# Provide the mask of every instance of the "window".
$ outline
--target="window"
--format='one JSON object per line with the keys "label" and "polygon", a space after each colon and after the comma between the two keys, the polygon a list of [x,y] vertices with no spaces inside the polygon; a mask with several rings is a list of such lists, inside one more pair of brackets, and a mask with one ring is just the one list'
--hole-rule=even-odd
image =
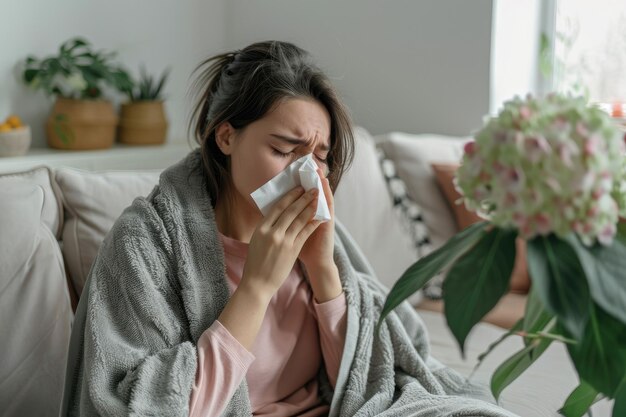
{"label": "window", "polygon": [[553,44],[554,48],[552,86],[554,90],[586,95],[590,102],[600,103],[610,111],[623,113],[622,104],[626,102],[626,0],[557,0],[556,7]]}

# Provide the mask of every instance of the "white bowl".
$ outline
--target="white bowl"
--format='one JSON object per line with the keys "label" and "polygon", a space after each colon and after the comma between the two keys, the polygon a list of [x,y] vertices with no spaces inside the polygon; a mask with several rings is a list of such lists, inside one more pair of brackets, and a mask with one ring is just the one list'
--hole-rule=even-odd
{"label": "white bowl", "polygon": [[17,156],[26,154],[31,144],[31,130],[29,126],[23,126],[6,132],[0,132],[0,157],[7,156]]}

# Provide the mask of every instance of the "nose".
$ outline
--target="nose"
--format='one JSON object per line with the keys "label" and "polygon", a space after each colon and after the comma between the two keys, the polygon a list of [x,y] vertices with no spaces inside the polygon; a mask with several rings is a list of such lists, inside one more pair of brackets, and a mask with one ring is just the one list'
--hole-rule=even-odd
{"label": "nose", "polygon": [[327,175],[329,170],[327,165],[319,160],[315,155],[313,152],[310,152],[311,157],[316,164],[322,171],[323,175],[325,176]]}
{"label": "nose", "polygon": [[317,164],[318,166],[321,170],[324,177],[327,177],[329,172],[329,169],[327,165],[318,161]]}

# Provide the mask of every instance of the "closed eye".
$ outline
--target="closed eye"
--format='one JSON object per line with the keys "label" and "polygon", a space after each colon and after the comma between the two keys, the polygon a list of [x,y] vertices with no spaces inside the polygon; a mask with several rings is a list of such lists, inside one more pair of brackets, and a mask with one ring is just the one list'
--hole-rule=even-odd
{"label": "closed eye", "polygon": [[[285,153],[278,150],[272,147],[272,149],[273,153],[281,157],[286,158],[290,157],[291,155],[295,153],[295,152],[292,151],[292,152]],[[327,159],[323,159],[318,157],[314,155],[320,162],[325,163],[327,162]]]}
{"label": "closed eye", "polygon": [[284,157],[289,157],[294,152],[285,153],[281,152],[274,148],[272,148],[273,153],[279,156]]}

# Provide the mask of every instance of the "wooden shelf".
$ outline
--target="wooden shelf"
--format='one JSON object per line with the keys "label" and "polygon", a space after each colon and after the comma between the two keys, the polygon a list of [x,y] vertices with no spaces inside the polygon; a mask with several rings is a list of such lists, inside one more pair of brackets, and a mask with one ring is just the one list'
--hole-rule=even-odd
{"label": "wooden shelf", "polygon": [[103,150],[75,151],[67,151],[48,148],[32,148],[26,155],[11,157],[0,157],[0,173],[6,173],[23,171],[41,165],[45,165],[53,168],[64,167],[73,167],[92,171],[107,170],[130,170],[163,169],[180,160],[194,148],[198,146],[194,143],[190,144],[182,141],[176,141],[158,145],[135,146],[120,144],[116,144],[111,148]]}

